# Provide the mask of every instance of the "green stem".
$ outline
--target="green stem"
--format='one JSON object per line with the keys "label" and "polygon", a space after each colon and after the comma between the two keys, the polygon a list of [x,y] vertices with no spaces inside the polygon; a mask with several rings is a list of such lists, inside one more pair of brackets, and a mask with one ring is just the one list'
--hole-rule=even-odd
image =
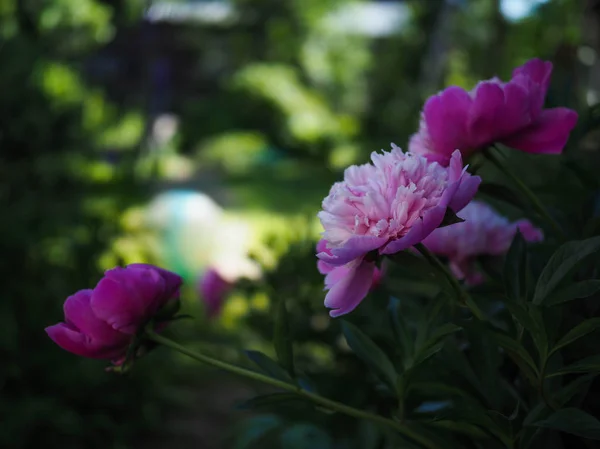
{"label": "green stem", "polygon": [[475,317],[485,322],[486,319],[484,314],[470,297],[460,284],[457,279],[448,269],[426,246],[421,243],[419,243],[414,246],[425,258],[425,259],[441,273],[443,274],[454,290],[460,304],[469,308]]}
{"label": "green stem", "polygon": [[537,212],[551,227],[557,236],[566,241],[567,237],[561,227],[556,221],[548,212],[541,201],[531,189],[518,177],[497,157],[488,148],[484,153],[487,158],[506,176],[510,178],[514,184],[529,201]]}
{"label": "green stem", "polygon": [[291,392],[329,409],[355,418],[368,420],[372,422],[384,425],[394,429],[404,436],[416,442],[429,449],[439,449],[439,447],[429,440],[422,436],[416,433],[411,429],[400,423],[387,418],[351,407],[336,401],[331,400],[305,390],[295,385],[269,377],[265,375],[225,362],[197,352],[192,351],[181,345],[150,330],[146,330],[146,334],[149,339],[164,346],[168,347],[198,361],[226,371]]}

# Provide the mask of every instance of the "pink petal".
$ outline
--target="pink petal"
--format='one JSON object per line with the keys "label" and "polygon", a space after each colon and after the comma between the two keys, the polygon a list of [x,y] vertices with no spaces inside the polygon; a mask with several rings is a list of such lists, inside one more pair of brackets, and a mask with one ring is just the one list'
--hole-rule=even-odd
{"label": "pink petal", "polygon": [[543,104],[543,97],[542,103],[538,105],[539,100],[533,101],[530,95],[531,83],[525,79],[518,79],[511,81],[504,86],[504,107],[502,113],[498,116],[498,120],[496,124],[497,131],[494,140],[513,133],[531,124],[536,116],[541,112],[541,108]]}
{"label": "pink petal", "polygon": [[507,138],[502,139],[500,142],[508,146],[530,153],[555,154],[560,154],[564,148],[572,130],[576,125],[578,116],[575,111],[565,108],[554,108],[544,110],[533,125]]}
{"label": "pink petal", "polygon": [[430,138],[436,153],[444,155],[450,155],[455,149],[467,150],[467,122],[472,101],[468,93],[464,90],[458,87],[453,86],[446,89],[439,94],[431,97],[426,101],[423,112]]}
{"label": "pink petal", "polygon": [[134,334],[144,322],[156,312],[161,304],[161,299],[165,298],[165,281],[156,270],[138,267],[130,268],[117,268],[107,271],[104,278],[100,281],[92,293],[91,306],[95,314],[115,329],[128,334]]}
{"label": "pink petal", "polygon": [[468,127],[469,142],[471,148],[477,148],[492,143],[498,134],[498,121],[502,119],[505,99],[503,89],[497,82],[489,81],[483,81],[478,84],[474,92],[474,98],[472,106],[470,110],[467,127]]}
{"label": "pink petal", "polygon": [[338,281],[328,292],[325,299],[325,307],[335,309],[330,311],[330,316],[335,317],[349,313],[357,307],[367,294],[372,284],[375,265],[373,262],[362,261],[350,269],[343,278]]}
{"label": "pink petal", "polygon": [[470,175],[461,180],[457,190],[448,205],[455,213],[460,212],[474,197],[481,183],[481,177]]}
{"label": "pink petal", "polygon": [[165,282],[165,296],[168,300],[179,296],[179,290],[184,280],[177,274],[162,268],[149,264],[135,263],[137,264],[130,264],[125,268],[139,268],[150,269],[154,270],[162,277]]}
{"label": "pink petal", "polygon": [[446,206],[438,206],[431,209],[425,213],[421,220],[417,221],[406,235],[399,239],[389,242],[385,247],[380,250],[380,254],[395,254],[419,243],[441,224],[446,212]]}
{"label": "pink petal", "polygon": [[330,271],[325,278],[325,285],[326,289],[329,289],[343,278],[347,276],[350,270],[347,266],[342,266],[340,267],[333,267]]}
{"label": "pink petal", "polygon": [[387,238],[383,237],[364,236],[361,235],[352,237],[345,242],[344,246],[340,248],[334,248],[330,249],[331,255],[324,251],[316,255],[321,260],[332,265],[337,266],[344,265],[351,261],[363,256],[369,252],[382,246],[387,240]]}
{"label": "pink petal", "polygon": [[67,298],[64,304],[65,321],[73,328],[86,335],[92,340],[104,343],[110,345],[121,344],[129,340],[129,336],[115,330],[105,322],[97,317],[92,311],[90,303],[92,294],[92,290],[82,290]]}
{"label": "pink petal", "polygon": [[127,344],[115,346],[107,346],[101,343],[93,341],[87,336],[81,333],[67,324],[63,323],[59,323],[45,329],[49,337],[59,346],[63,349],[77,355],[85,357],[100,359],[115,359],[125,355],[127,348]]}
{"label": "pink petal", "polygon": [[337,268],[332,265],[328,263],[321,260],[318,260],[317,265],[318,270],[320,274],[325,274],[323,275],[330,273],[333,269]]}
{"label": "pink petal", "polygon": [[545,97],[550,84],[550,82],[553,66],[551,62],[547,61],[543,61],[537,58],[535,58],[528,61],[523,65],[513,70],[513,78],[519,75],[524,75],[528,77],[537,84],[540,85],[542,97]]}
{"label": "pink petal", "polygon": [[213,268],[209,268],[200,280],[200,293],[205,304],[208,316],[213,317],[218,315],[223,305],[224,300],[227,293],[232,287],[232,284],[227,281]]}
{"label": "pink petal", "polygon": [[542,230],[536,227],[528,220],[523,219],[516,222],[516,226],[522,234],[525,240],[529,242],[539,242],[543,240],[544,236]]}

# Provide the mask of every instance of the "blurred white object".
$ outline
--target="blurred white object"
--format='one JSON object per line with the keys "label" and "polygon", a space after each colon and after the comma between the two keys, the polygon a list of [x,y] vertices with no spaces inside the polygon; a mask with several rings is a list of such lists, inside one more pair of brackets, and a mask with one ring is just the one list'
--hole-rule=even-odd
{"label": "blurred white object", "polygon": [[148,206],[146,214],[146,224],[160,234],[163,258],[168,267],[189,279],[196,278],[210,266],[215,267],[224,278],[231,282],[241,277],[256,278],[261,275],[259,266],[247,257],[252,241],[251,229],[247,224],[239,221],[234,222],[224,216],[224,211],[208,195],[194,191],[175,190],[159,194]]}
{"label": "blurred white object", "polygon": [[[391,35],[397,32],[410,18],[410,8],[400,0],[396,2],[347,4],[332,12],[324,17],[323,24],[326,28],[345,34],[357,34],[375,37]],[[162,1],[154,3],[147,11],[145,17],[149,22],[168,22],[177,23],[193,21],[201,23],[222,25],[234,22],[238,17],[234,7],[229,1],[192,1],[175,3]]]}
{"label": "blurred white object", "polygon": [[173,139],[177,132],[179,127],[179,121],[178,117],[172,114],[162,114],[156,118],[153,124],[152,130],[152,134],[154,139],[157,144],[162,145],[166,144]]}

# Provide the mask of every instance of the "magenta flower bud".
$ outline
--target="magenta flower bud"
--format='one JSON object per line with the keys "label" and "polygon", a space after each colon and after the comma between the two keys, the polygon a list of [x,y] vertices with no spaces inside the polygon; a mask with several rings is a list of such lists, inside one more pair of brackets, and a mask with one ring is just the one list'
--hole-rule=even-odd
{"label": "magenta flower bud", "polygon": [[118,364],[122,362],[135,334],[154,317],[165,306],[179,300],[179,290],[183,280],[175,273],[147,264],[132,264],[123,268],[117,267],[107,271],[94,289],[81,290],[66,299],[64,306],[65,321],[46,328],[49,337],[62,348],[77,355],[97,359],[109,359]]}
{"label": "magenta flower bud", "polygon": [[326,274],[325,286],[328,291],[324,306],[333,309],[329,314],[334,317],[348,313],[357,307],[372,286],[377,255],[395,254],[419,243],[441,225],[448,210],[459,212],[474,196],[482,179],[467,173],[458,150],[453,153],[448,167],[444,167],[421,156],[409,153],[405,154],[393,144],[393,150],[382,154],[372,153],[372,163],[345,169],[344,180],[333,185],[328,196],[323,201],[323,210],[318,215],[324,228],[322,250],[316,255],[320,260],[319,269]]}
{"label": "magenta flower bud", "polygon": [[222,277],[216,269],[211,267],[202,276],[199,283],[199,289],[201,297],[206,307],[207,315],[212,318],[218,316],[222,309],[225,297],[234,285]]}
{"label": "magenta flower bud", "polygon": [[422,112],[419,132],[411,137],[409,151],[422,155],[433,161],[447,165],[453,152],[458,148],[464,156],[498,142],[519,150],[530,153],[557,154],[561,153],[578,118],[577,112],[563,107],[547,109],[543,108],[546,94],[550,83],[552,64],[538,59],[532,59],[522,66],[514,69],[511,80],[505,83],[496,78],[480,82],[474,89],[468,92],[460,87],[452,86],[427,99]]}
{"label": "magenta flower bud", "polygon": [[543,233],[530,222],[524,219],[511,223],[485,203],[473,201],[462,210],[459,216],[466,221],[437,229],[422,242],[433,253],[449,258],[451,270],[457,278],[465,280],[468,284],[475,285],[483,282],[483,274],[476,269],[475,258],[482,255],[499,256],[507,252],[518,229],[526,241],[535,242],[543,240]]}

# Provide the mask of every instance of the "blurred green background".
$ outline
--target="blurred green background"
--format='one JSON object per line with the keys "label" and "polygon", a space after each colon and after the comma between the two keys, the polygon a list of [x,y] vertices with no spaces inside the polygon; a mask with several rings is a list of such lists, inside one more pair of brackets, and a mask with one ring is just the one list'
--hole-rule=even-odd
{"label": "blurred green background", "polygon": [[[449,83],[471,88],[477,80],[494,76],[509,77],[512,68],[535,56],[553,61],[555,69],[548,103],[586,110],[600,101],[600,6],[596,0],[409,0],[399,1],[311,0],[152,1],[143,0],[0,0],[0,237],[3,284],[0,306],[0,447],[13,448],[196,448],[246,447],[242,443],[230,444],[229,434],[246,435],[229,411],[234,401],[247,396],[247,389],[231,379],[201,371],[188,361],[162,352],[142,360],[133,372],[122,376],[104,372],[104,363],[80,359],[59,349],[45,336],[44,327],[62,319],[62,301],[75,290],[95,285],[103,270],[118,264],[146,261],[161,264],[185,276],[184,300],[195,321],[177,326],[173,333],[186,340],[260,347],[265,344],[251,316],[267,309],[271,292],[241,290],[232,295],[218,321],[206,320],[195,286],[199,275],[210,264],[223,261],[243,276],[252,264],[249,254],[268,270],[284,269],[308,285],[315,311],[322,309],[321,281],[314,267],[312,247],[320,231],[315,216],[323,197],[346,165],[366,161],[371,150],[388,149],[391,141],[403,147],[418,125],[419,111],[425,98]],[[305,262],[280,258],[291,244],[303,246],[295,252]],[[581,140],[583,150],[596,150],[597,134]],[[327,362],[327,349],[315,344],[306,348]],[[327,316],[323,310],[315,314],[315,326]]]}

